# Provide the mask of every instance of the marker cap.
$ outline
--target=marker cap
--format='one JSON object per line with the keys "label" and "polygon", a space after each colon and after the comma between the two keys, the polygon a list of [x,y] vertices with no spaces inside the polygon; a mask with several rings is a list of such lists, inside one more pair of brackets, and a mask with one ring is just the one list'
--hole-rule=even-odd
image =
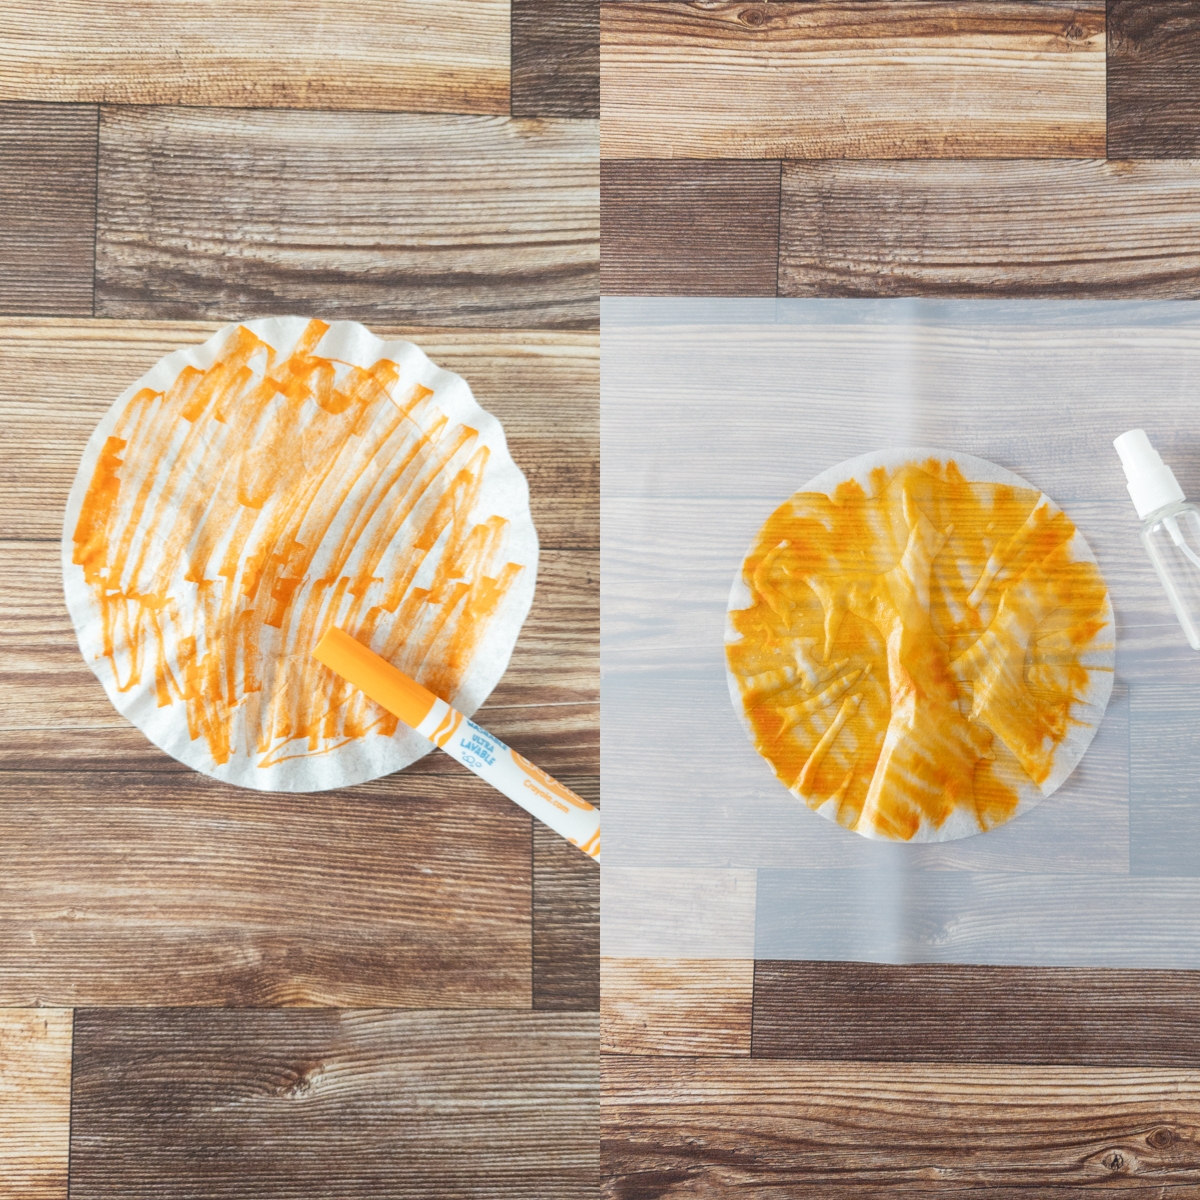
{"label": "marker cap", "polygon": [[389,663],[344,631],[331,626],[312,653],[316,658],[414,729],[420,725],[438,699],[433,693]]}
{"label": "marker cap", "polygon": [[1165,464],[1150,442],[1144,430],[1135,428],[1119,436],[1113,443],[1121,459],[1127,480],[1127,489],[1134,503],[1139,518],[1143,519],[1152,513],[1171,504],[1184,500],[1184,494],[1170,467]]}

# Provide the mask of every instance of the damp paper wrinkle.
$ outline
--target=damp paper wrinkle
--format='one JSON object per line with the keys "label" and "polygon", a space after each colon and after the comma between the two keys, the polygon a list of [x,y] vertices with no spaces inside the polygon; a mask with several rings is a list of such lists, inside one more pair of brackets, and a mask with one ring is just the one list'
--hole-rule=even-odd
{"label": "damp paper wrinkle", "polygon": [[395,772],[430,751],[427,742],[310,657],[310,650],[330,624],[342,627],[470,716],[501,679],[533,597],[539,553],[524,477],[509,455],[501,425],[477,404],[465,380],[436,366],[413,343],[383,342],[355,322],[325,323],[292,316],[228,325],[203,344],[167,355],[115,401],[88,442],[68,500],[63,533],[64,590],[82,652],[116,708],[167,753],[206,775],[258,790],[304,792],[351,785]]}

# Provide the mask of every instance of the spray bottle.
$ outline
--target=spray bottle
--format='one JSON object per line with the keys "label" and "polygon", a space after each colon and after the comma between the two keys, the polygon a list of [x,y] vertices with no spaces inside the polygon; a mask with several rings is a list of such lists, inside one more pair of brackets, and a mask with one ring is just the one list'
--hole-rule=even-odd
{"label": "spray bottle", "polygon": [[1127,488],[1142,522],[1141,538],[1191,647],[1200,651],[1200,510],[1187,500],[1173,473],[1150,443],[1143,429],[1134,429],[1113,440],[1127,477]]}

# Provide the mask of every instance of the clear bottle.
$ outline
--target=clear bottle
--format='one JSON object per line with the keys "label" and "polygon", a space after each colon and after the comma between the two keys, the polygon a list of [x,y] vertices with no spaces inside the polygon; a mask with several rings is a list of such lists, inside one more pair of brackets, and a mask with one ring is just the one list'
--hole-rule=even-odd
{"label": "clear bottle", "polygon": [[1127,477],[1127,488],[1142,522],[1141,538],[1190,645],[1200,651],[1200,508],[1187,501],[1170,467],[1166,465],[1141,429],[1134,429],[1113,440]]}

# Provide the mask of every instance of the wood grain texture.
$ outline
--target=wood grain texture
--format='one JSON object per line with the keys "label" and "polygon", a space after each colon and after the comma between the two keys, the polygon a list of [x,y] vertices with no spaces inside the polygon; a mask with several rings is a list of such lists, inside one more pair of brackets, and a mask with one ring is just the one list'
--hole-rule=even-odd
{"label": "wood grain texture", "polygon": [[597,1021],[591,1014],[331,1012],[141,1012],[116,1010],[77,1013],[71,1192],[74,1200],[120,1195],[125,1198],[309,1200],[314,1197],[491,1198],[502,1200],[583,1200],[596,1195],[598,1106]]}
{"label": "wood grain texture", "polygon": [[364,0],[350,8],[330,0],[311,0],[301,6],[284,0],[232,5],[214,0],[168,0],[131,12],[117,1],[55,0],[47,4],[22,1],[8,6],[0,41],[0,97],[50,101],[92,101],[136,105],[172,103],[207,106],[221,105],[471,112],[506,112],[509,99],[509,0],[446,0],[432,7],[417,0]]}
{"label": "wood grain texture", "polygon": [[1200,162],[1005,162],[789,163],[784,165],[780,244],[779,291],[788,296],[897,296],[1159,298],[1195,298],[1200,289]]}
{"label": "wood grain texture", "polygon": [[[597,555],[590,551],[548,551],[542,553],[534,602],[503,678],[479,714],[486,726],[550,770],[596,771],[598,755],[598,650]],[[62,593],[61,551],[57,542],[0,541],[0,698],[0,765],[33,770],[46,762],[35,748],[25,757],[28,736],[41,731],[59,731],[56,741],[66,758],[52,757],[53,765],[67,766],[72,755],[65,747],[72,739],[89,746],[94,732],[128,724],[113,709],[98,679],[82,657]],[[116,757],[105,754],[103,741],[88,752],[92,769],[110,770],[142,764],[155,771],[175,768],[162,752],[149,745],[130,754],[126,742],[110,743]],[[564,719],[574,724],[574,746],[560,746]],[[587,724],[577,727],[587,713]]]}
{"label": "wood grain texture", "polygon": [[717,1059],[676,1059],[605,1056],[602,1061],[602,1158],[606,1196],[623,1200],[745,1193],[774,1200],[804,1196],[951,1195],[968,1188],[991,1189],[970,1195],[1014,1195],[1002,1189],[1027,1188],[1029,1195],[1060,1195],[1069,1188],[1159,1188],[1161,1196],[1192,1196],[1200,1183],[1200,1084],[1194,1071],[1119,1068],[910,1065]]}
{"label": "wood grain texture", "polygon": [[522,117],[599,118],[600,94],[599,31],[599,0],[512,0],[512,115]]}
{"label": "wood grain texture", "polygon": [[754,972],[753,1055],[765,1058],[859,1061],[1034,1064],[1109,1067],[1113,1065],[1194,1068],[1200,1063],[1197,1013],[1200,1009],[1200,972],[1063,969],[759,961]]}
{"label": "wood grain texture", "polygon": [[779,229],[780,163],[774,162],[665,160],[640,159],[602,162],[601,174],[601,284],[604,295],[775,296]]}
{"label": "wood grain texture", "polygon": [[61,770],[0,774],[0,840],[10,855],[0,891],[0,1003],[18,1005],[317,1005],[423,1007],[528,1007],[530,1003],[530,818],[472,776],[394,776],[349,790],[290,796],[235,789],[193,773],[133,774],[118,770],[77,776]]}
{"label": "wood grain texture", "polygon": [[1200,155],[1200,5],[1194,0],[1108,0],[1108,155],[1114,158],[1178,158]]}
{"label": "wood grain texture", "polygon": [[602,4],[602,152],[605,157],[880,158],[933,157],[1097,157],[1105,154],[1105,23],[1102,3],[947,0],[893,3],[748,3],[741,0]]}
{"label": "wood grain texture", "polygon": [[0,1200],[65,1200],[67,1195],[71,1092],[72,1012],[45,1008],[41,1009],[0,1009]]}
{"label": "wood grain texture", "polygon": [[755,870],[739,869],[647,868],[607,866],[601,874],[602,955],[620,958],[753,959],[755,951],[757,879]]}
{"label": "wood grain texture", "polygon": [[[567,1011],[597,1011],[600,1007],[600,908],[599,865],[538,821],[533,822],[533,1009]],[[592,803],[599,804],[599,777],[581,778],[567,777],[562,782]]]}
{"label": "wood grain texture", "polygon": [[738,1057],[750,1055],[755,967],[753,960],[659,959],[604,957],[601,961],[601,1049],[610,1054]]}
{"label": "wood grain texture", "polygon": [[[203,322],[23,319],[13,318],[0,331],[0,411],[7,433],[0,451],[0,537],[57,539],[61,533],[61,513],[88,436],[116,397],[163,356],[182,345],[204,341],[221,325]],[[598,497],[599,481],[598,447],[599,339],[595,333],[582,331],[472,331],[371,325],[379,337],[414,340],[440,365],[466,378],[480,404],[503,423],[512,456],[529,478],[532,512],[543,548],[597,548],[599,541]]]}
{"label": "wood grain texture", "polygon": [[0,313],[90,315],[92,311],[97,149],[97,110],[91,106],[0,103]]}
{"label": "wood grain texture", "polygon": [[101,112],[97,253],[97,315],[147,318],[244,317],[298,311],[333,317],[459,325],[584,327],[596,324],[598,309],[598,131],[596,123],[467,116],[106,107]]}

